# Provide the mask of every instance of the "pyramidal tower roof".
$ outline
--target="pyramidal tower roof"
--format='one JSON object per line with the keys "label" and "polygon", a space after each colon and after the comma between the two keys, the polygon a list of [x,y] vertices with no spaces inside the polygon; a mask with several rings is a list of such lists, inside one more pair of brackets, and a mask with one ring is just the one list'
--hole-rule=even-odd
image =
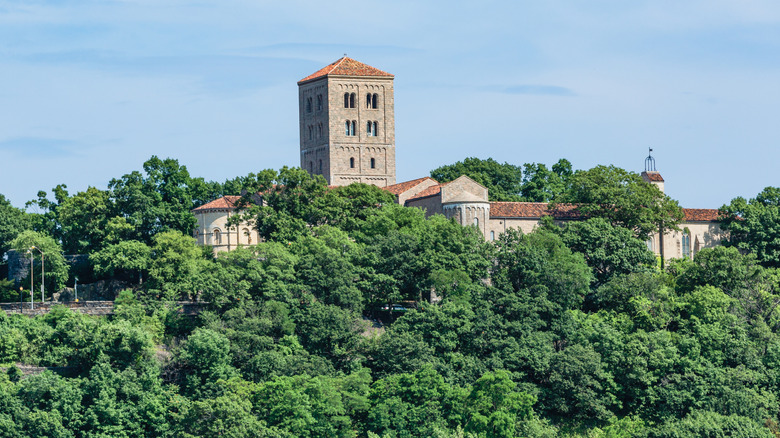
{"label": "pyramidal tower roof", "polygon": [[372,76],[393,78],[393,75],[378,69],[345,56],[338,60],[302,79],[297,83],[299,84],[327,76]]}

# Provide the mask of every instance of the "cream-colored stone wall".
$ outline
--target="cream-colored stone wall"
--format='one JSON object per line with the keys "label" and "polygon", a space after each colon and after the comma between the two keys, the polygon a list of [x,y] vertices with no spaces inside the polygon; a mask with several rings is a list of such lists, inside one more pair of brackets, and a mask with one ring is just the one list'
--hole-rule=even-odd
{"label": "cream-colored stone wall", "polygon": [[[663,247],[664,259],[668,260],[677,258],[692,257],[699,251],[704,248],[711,248],[720,245],[723,238],[723,232],[718,222],[684,222],[679,225],[682,231],[676,231],[663,235]],[[661,247],[658,233],[656,232],[648,242],[648,248],[652,250],[656,255],[661,256]],[[687,240],[687,246],[683,235],[687,232],[689,236]]]}
{"label": "cream-colored stone wall", "polygon": [[406,207],[415,207],[423,209],[426,213],[426,217],[429,217],[435,214],[442,214],[442,208],[441,197],[439,193],[438,195],[410,200],[406,202]]}
{"label": "cream-colored stone wall", "polygon": [[[326,76],[326,77],[299,85],[299,104],[301,167],[314,174],[322,174],[330,185],[346,185],[356,181],[384,187],[396,183],[394,104],[393,77]],[[345,108],[344,95],[355,93],[355,107]],[[367,105],[367,94],[377,95],[377,108]],[[355,122],[354,135],[347,135],[346,121]],[[316,105],[321,95],[324,100],[322,110]],[[372,127],[370,135],[366,125],[370,122]],[[309,111],[309,98],[313,104]],[[375,121],[377,130],[372,129]]]}
{"label": "cream-colored stone wall", "polygon": [[260,240],[259,234],[252,224],[244,223],[237,227],[232,227],[228,228],[227,223],[229,218],[233,216],[235,212],[228,210],[219,209],[196,212],[195,216],[198,223],[193,236],[199,245],[209,245],[213,247],[215,254],[220,252],[233,250],[239,246],[256,245]]}
{"label": "cream-colored stone wall", "polygon": [[489,227],[490,204],[486,202],[472,202],[470,203],[458,203],[444,204],[442,208],[444,216],[449,219],[454,218],[456,222],[463,226],[476,226],[483,236],[487,235]]}

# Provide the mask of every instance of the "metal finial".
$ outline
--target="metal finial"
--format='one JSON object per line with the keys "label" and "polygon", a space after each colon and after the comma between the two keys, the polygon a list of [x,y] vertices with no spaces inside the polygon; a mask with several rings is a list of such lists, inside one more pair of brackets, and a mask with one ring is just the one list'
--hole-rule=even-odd
{"label": "metal finial", "polygon": [[647,172],[651,171],[655,172],[656,170],[656,165],[655,160],[652,156],[653,149],[648,147],[649,151],[649,155],[645,160],[645,171]]}

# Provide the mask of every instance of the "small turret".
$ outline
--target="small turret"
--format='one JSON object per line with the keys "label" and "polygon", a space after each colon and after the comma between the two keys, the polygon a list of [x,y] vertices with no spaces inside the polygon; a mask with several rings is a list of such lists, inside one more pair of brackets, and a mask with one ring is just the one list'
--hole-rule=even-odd
{"label": "small turret", "polygon": [[641,175],[645,181],[654,185],[664,194],[664,179],[656,169],[655,160],[652,156],[653,149],[649,147],[649,154],[645,161],[645,168]]}

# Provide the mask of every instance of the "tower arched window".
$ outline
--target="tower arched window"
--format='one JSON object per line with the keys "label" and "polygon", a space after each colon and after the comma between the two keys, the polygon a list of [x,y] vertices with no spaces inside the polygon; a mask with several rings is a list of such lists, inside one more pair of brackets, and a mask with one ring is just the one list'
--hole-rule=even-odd
{"label": "tower arched window", "polygon": [[373,136],[377,136],[378,134],[378,125],[377,121],[373,121],[372,124],[373,130],[372,128]]}
{"label": "tower arched window", "polygon": [[321,94],[320,94],[318,95],[317,96],[317,105],[316,107],[317,111],[321,111],[323,108],[323,98]]}
{"label": "tower arched window", "polygon": [[368,93],[366,96],[366,108],[371,108],[372,102],[372,94]]}
{"label": "tower arched window", "polygon": [[370,161],[370,168],[374,169],[376,167],[376,163],[375,158],[371,158]]}
{"label": "tower arched window", "polygon": [[356,121],[354,120],[350,121],[348,119],[345,123],[345,134],[348,136],[355,136],[356,134]]}
{"label": "tower arched window", "polygon": [[490,231],[490,240],[493,241],[495,240],[495,231]]}
{"label": "tower arched window", "polygon": [[355,158],[353,157],[352,156],[349,160],[350,164],[350,168],[355,168]]}
{"label": "tower arched window", "polygon": [[252,240],[250,231],[246,228],[245,227],[242,231],[243,235],[246,237],[247,243],[247,244],[251,245],[252,244]]}
{"label": "tower arched window", "polygon": [[350,94],[349,93],[345,93],[344,96],[344,108],[349,108],[349,98]]}
{"label": "tower arched window", "polygon": [[313,127],[310,124],[308,127],[308,137],[310,141],[312,138]]}
{"label": "tower arched window", "polygon": [[377,109],[378,107],[378,96],[375,92],[372,96],[371,103],[371,108],[373,109]]}
{"label": "tower arched window", "polygon": [[213,242],[218,245],[222,243],[221,240],[221,231],[218,229],[214,229],[213,232]]}
{"label": "tower arched window", "polygon": [[375,134],[373,133],[372,126],[372,122],[368,121],[366,124],[366,128],[367,136],[374,136]]}
{"label": "tower arched window", "polygon": [[320,122],[317,127],[317,137],[320,138],[323,136],[323,124]]}
{"label": "tower arched window", "polygon": [[349,108],[355,108],[356,106],[356,95],[355,93],[351,93],[349,97]]}
{"label": "tower arched window", "polygon": [[306,111],[307,113],[311,113],[312,111],[312,98],[310,97],[309,96],[306,100]]}
{"label": "tower arched window", "polygon": [[322,174],[323,172],[323,163],[321,159],[319,161],[319,173]]}
{"label": "tower arched window", "polygon": [[479,227],[479,218],[475,216],[474,219],[474,225],[477,227]]}

